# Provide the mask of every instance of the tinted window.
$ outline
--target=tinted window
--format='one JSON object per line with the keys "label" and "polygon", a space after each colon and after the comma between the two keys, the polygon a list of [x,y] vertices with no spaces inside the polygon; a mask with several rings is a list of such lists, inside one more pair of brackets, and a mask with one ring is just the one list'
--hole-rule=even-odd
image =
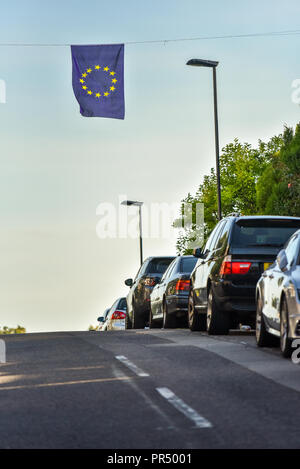
{"label": "tinted window", "polygon": [[212,242],[210,249],[212,251],[218,248],[218,243],[222,233],[225,225],[226,225],[226,221],[222,221],[219,225],[219,228]]}
{"label": "tinted window", "polygon": [[219,222],[212,232],[208,239],[204,249],[204,252],[210,251],[213,243],[217,234],[218,234],[220,228],[220,224]]}
{"label": "tinted window", "polygon": [[191,273],[193,270],[197,262],[197,258],[193,258],[182,258],[180,267],[180,271],[182,272]]}
{"label": "tinted window", "polygon": [[235,224],[233,232],[232,247],[251,246],[266,246],[283,247],[286,242],[295,231],[300,228],[300,220],[281,220],[256,219],[252,220],[240,220]]}
{"label": "tinted window", "polygon": [[177,261],[173,261],[166,270],[162,277],[162,281],[163,280],[170,276],[173,270],[175,265],[176,265]]}
{"label": "tinted window", "polygon": [[175,258],[159,258],[155,259],[152,259],[149,264],[146,273],[147,273],[156,274],[154,273],[162,274],[164,273],[169,265],[174,259]]}
{"label": "tinted window", "polygon": [[118,307],[117,305],[118,309],[125,310],[127,309],[126,300],[126,298],[122,298],[119,300]]}
{"label": "tinted window", "polygon": [[231,225],[231,222],[228,220],[225,224],[224,229],[223,229],[219,238],[216,245],[216,249],[219,250],[225,250],[225,249],[227,245],[229,233]]}
{"label": "tinted window", "polygon": [[295,263],[295,262],[297,259],[299,251],[298,246],[298,236],[294,236],[289,242],[287,245],[285,250],[289,265],[290,264]]}
{"label": "tinted window", "polygon": [[149,264],[149,261],[148,260],[143,263],[143,264],[140,268],[136,275],[135,280],[143,275],[146,271]]}

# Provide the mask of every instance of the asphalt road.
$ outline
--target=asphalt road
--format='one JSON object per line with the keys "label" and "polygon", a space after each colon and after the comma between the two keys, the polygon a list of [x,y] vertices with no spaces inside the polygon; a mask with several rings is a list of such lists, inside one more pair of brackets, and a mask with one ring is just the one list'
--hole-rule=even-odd
{"label": "asphalt road", "polygon": [[156,449],[187,448],[300,448],[300,366],[283,359],[276,349],[256,349],[254,337],[249,335],[231,335],[227,337],[210,338],[200,333],[191,333],[186,330],[145,330],[117,332],[71,332],[6,336],[7,363],[0,365],[0,448],[151,448]]}

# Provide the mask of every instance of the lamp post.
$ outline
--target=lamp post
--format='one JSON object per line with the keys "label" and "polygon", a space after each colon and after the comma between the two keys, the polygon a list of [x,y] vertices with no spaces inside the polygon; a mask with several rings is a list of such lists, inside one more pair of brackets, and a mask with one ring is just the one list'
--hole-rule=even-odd
{"label": "lamp post", "polygon": [[213,79],[214,101],[214,107],[215,129],[215,137],[216,159],[216,169],[217,185],[218,207],[218,218],[220,221],[222,217],[221,196],[220,173],[219,150],[219,141],[218,118],[217,93],[217,86],[216,69],[219,63],[219,62],[207,60],[197,59],[192,59],[188,61],[186,65],[201,67],[207,67],[213,69]]}
{"label": "lamp post", "polygon": [[121,205],[133,206],[131,205],[138,206],[139,208],[139,229],[140,247],[140,263],[142,266],[143,262],[143,251],[142,232],[142,208],[143,202],[126,200],[121,203]]}

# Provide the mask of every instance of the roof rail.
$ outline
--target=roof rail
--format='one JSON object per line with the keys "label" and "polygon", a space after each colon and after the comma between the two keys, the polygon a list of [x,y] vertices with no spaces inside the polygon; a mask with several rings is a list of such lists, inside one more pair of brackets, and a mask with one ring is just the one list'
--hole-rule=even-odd
{"label": "roof rail", "polygon": [[240,217],[241,215],[241,213],[237,212],[233,212],[229,214],[228,213],[227,217],[231,216],[236,217]]}

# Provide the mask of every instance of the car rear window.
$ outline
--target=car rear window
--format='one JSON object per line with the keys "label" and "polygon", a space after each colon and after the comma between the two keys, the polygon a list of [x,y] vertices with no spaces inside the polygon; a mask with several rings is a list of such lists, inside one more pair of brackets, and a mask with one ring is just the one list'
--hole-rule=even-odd
{"label": "car rear window", "polygon": [[300,220],[266,219],[249,219],[247,220],[239,220],[234,227],[232,241],[231,243],[232,247],[260,247],[283,247],[286,242],[295,231],[300,228]]}
{"label": "car rear window", "polygon": [[146,273],[148,273],[155,274],[155,273],[159,274],[163,274],[166,270],[167,268],[174,259],[174,257],[170,257],[172,258],[162,258],[152,259],[149,264]]}
{"label": "car rear window", "polygon": [[181,262],[180,271],[186,273],[191,273],[193,270],[197,262],[197,258],[193,257],[189,257],[191,258],[182,258]]}
{"label": "car rear window", "polygon": [[121,298],[118,304],[118,308],[122,310],[126,310],[127,309],[126,298]]}

